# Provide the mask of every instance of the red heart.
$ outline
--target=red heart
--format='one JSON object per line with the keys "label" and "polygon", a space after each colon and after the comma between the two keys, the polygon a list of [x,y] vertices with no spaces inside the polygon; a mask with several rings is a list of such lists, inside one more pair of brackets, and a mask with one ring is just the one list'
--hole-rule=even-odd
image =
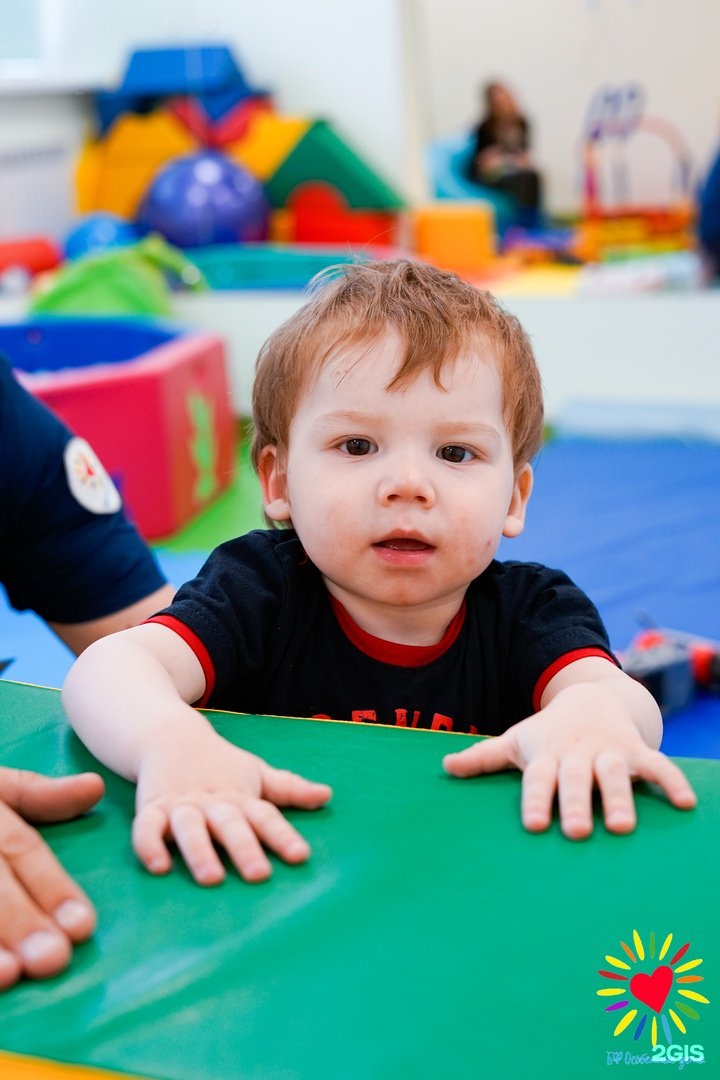
{"label": "red heart", "polygon": [[673,980],[673,972],[670,966],[661,965],[651,975],[640,973],[636,974],[630,981],[630,991],[641,1002],[658,1013],[662,1010],[671,988]]}

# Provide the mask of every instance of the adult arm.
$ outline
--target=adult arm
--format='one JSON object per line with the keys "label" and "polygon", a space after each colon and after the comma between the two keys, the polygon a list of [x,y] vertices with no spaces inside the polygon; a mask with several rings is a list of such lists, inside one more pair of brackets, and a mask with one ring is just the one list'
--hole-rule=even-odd
{"label": "adult arm", "polygon": [[137,602],[109,615],[96,619],[78,623],[60,623],[51,621],[47,624],[77,656],[92,643],[100,638],[141,623],[159,610],[170,605],[175,592],[174,587],[168,584],[156,590]]}
{"label": "adult arm", "polygon": [[0,767],[0,989],[6,988],[24,976],[40,978],[56,974],[67,966],[71,957],[73,945],[87,939],[95,929],[96,915],[87,896],[68,875],[39,835],[26,819],[46,822],[70,819],[86,811],[104,794],[101,777],[91,773],[52,779],[20,770]]}
{"label": "adult arm", "polygon": [[12,606],[19,610],[31,609],[43,618],[76,653],[92,639],[143,618],[167,604],[172,593],[148,548],[122,510],[120,497],[91,448],[17,382],[7,362],[0,356],[0,504],[4,509],[0,522],[0,577]]}

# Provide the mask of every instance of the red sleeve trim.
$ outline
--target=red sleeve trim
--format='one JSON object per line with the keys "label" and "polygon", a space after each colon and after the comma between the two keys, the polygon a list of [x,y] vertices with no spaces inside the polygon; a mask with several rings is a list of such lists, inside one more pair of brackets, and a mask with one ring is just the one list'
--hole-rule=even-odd
{"label": "red sleeve trim", "polygon": [[596,647],[587,647],[570,651],[562,655],[551,664],[542,674],[536,684],[532,701],[534,711],[539,711],[542,697],[545,689],[554,676],[566,667],[578,660],[589,657],[600,657],[611,663],[616,664],[612,656],[606,651]]}
{"label": "red sleeve trim", "polygon": [[216,680],[214,666],[207,648],[196,634],[188,627],[178,619],[170,615],[159,614],[144,621],[148,623],[155,623],[165,626],[179,635],[192,650],[201,665],[205,678],[205,690],[201,698],[193,704],[200,709],[206,705],[214,689]]}

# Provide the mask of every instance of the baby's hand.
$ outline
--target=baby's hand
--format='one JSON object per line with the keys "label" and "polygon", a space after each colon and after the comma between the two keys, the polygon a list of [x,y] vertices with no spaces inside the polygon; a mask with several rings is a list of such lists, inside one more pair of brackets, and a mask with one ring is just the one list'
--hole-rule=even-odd
{"label": "baby's hand", "polygon": [[482,741],[460,752],[446,756],[442,764],[453,777],[468,777],[514,767],[523,770],[522,823],[529,831],[542,831],[550,826],[554,796],[557,792],[562,831],[571,839],[581,839],[592,833],[592,788],[597,785],[601,793],[605,825],[610,832],[630,833],[637,824],[631,780],[641,779],[659,784],[675,807],[687,809],[697,804],[695,794],[680,769],[663,754],[647,745],[632,720],[621,711],[611,709],[593,686],[575,686],[564,691],[536,714],[517,724],[498,737]]}
{"label": "baby's hand", "polygon": [[139,859],[151,873],[167,873],[173,864],[165,841],[174,839],[197,883],[207,885],[222,881],[226,874],[212,841],[220,843],[243,878],[250,883],[265,880],[271,875],[271,865],[263,848],[263,844],[289,863],[302,863],[310,854],[309,845],[276,808],[281,805],[315,809],[325,804],[333,793],[327,785],[311,782],[294,773],[273,768],[256,756],[237,748],[213,732],[206,731],[168,749],[156,750],[144,754],[139,771],[132,845]]}

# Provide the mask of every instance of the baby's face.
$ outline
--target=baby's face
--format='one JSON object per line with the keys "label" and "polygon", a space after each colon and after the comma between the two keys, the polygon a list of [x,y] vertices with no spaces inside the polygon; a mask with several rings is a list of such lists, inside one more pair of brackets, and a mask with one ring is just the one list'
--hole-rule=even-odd
{"label": "baby's face", "polygon": [[277,464],[272,487],[264,483],[266,510],[274,520],[291,520],[311,561],[321,570],[327,586],[362,627],[381,637],[409,612],[437,612],[442,631],[459,607],[469,582],[489,566],[503,534],[513,536],[521,532],[531,485],[529,466],[515,477],[510,438],[503,419],[501,384],[495,362],[477,355],[462,356],[442,373],[444,390],[435,385],[431,372],[424,371],[407,385],[387,391],[400,361],[400,342],[387,334],[362,355],[356,350],[341,352],[328,362],[302,399],[290,429],[286,467],[282,472]]}

